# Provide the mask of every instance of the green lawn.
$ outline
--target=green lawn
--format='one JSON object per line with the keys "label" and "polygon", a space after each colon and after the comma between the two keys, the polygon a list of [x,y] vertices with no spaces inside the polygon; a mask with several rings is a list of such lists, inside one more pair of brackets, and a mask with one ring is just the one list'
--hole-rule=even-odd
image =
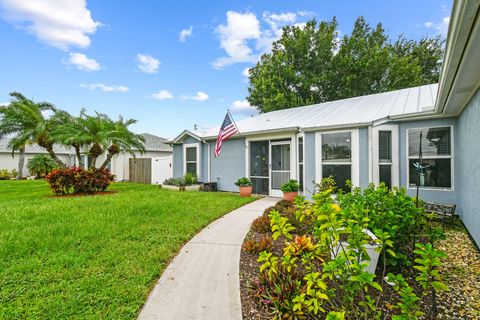
{"label": "green lawn", "polygon": [[69,198],[48,198],[50,190],[44,181],[0,181],[0,319],[34,318],[49,319],[67,318],[88,319],[98,318],[119,319],[135,318],[153,286],[168,263],[184,243],[210,222],[226,213],[251,201],[232,194],[220,193],[180,192],[162,190],[155,186],[125,183],[113,184],[110,189],[120,191],[115,195]]}

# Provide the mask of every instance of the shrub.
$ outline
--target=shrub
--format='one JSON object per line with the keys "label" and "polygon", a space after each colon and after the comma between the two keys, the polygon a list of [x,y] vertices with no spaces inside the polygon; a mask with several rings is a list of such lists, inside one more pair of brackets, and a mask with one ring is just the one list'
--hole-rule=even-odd
{"label": "shrub", "polygon": [[284,192],[298,192],[300,188],[300,186],[297,180],[291,179],[289,181],[281,186],[281,191]]}
{"label": "shrub", "polygon": [[48,155],[44,155],[38,154],[40,155],[36,155],[27,161],[27,167],[31,175],[35,175],[38,179],[39,178],[48,174],[49,173],[58,166],[54,159],[52,158]]}
{"label": "shrub", "polygon": [[14,169],[10,171],[7,169],[0,169],[0,180],[8,180],[16,178],[18,171]]}
{"label": "shrub", "polygon": [[92,169],[86,170],[79,167],[67,168],[55,169],[46,176],[45,180],[49,183],[52,190],[56,195],[77,194],[93,194],[97,192],[105,191],[113,180],[115,175],[112,175],[108,169]]}
{"label": "shrub", "polygon": [[[387,256],[395,257],[400,255],[410,241],[410,247],[416,241],[415,234],[423,232],[425,219],[422,210],[417,208],[413,199],[407,196],[404,190],[388,190],[383,184],[376,188],[372,185],[362,192],[357,188],[350,193],[338,196],[338,204],[333,201],[330,188],[313,196],[314,203],[297,197],[296,208],[281,212],[270,209],[269,214],[272,237],[277,244],[284,243],[283,250],[261,250],[257,260],[260,264],[255,293],[257,299],[268,306],[274,319],[339,319],[382,319],[390,316],[394,319],[418,319],[422,314],[421,309],[430,312],[430,318],[435,320],[435,292],[449,289],[440,281],[439,272],[444,255],[431,244],[416,244],[416,251],[405,255],[415,264],[412,270],[419,272],[416,278],[407,278],[412,284],[415,280],[421,286],[419,290],[414,290],[402,275],[386,274],[386,263],[377,275],[367,271],[369,257],[365,247],[374,243],[384,262]],[[304,232],[295,226],[294,221],[306,221],[309,229]],[[364,231],[371,227],[376,236],[375,241]],[[256,252],[256,243],[249,242],[246,249]],[[387,286],[394,286],[394,296],[391,290],[385,290]],[[389,310],[379,307],[385,303]],[[429,236],[431,241],[439,236]]]}
{"label": "shrub", "polygon": [[181,178],[169,178],[164,181],[163,184],[167,185],[180,186],[185,186],[185,183],[183,179]]}
{"label": "shrub", "polygon": [[251,229],[256,232],[261,233],[268,233],[270,230],[270,220],[268,216],[269,215],[263,215],[257,218],[252,222]]}
{"label": "shrub", "polygon": [[328,177],[326,177],[322,179],[319,183],[315,183],[314,186],[314,193],[319,193],[328,190],[332,190],[332,193],[335,193],[337,187],[333,176],[331,175]]}
{"label": "shrub", "polygon": [[187,172],[184,177],[184,181],[186,186],[189,186],[193,184],[197,183],[198,179],[197,179],[196,175],[193,174],[189,172]]}
{"label": "shrub", "polygon": [[241,177],[243,178],[239,178],[235,184],[237,186],[241,187],[252,186],[252,183],[249,178],[245,177]]}
{"label": "shrub", "polygon": [[267,235],[265,235],[260,238],[260,240],[252,239],[248,239],[244,242],[243,247],[243,249],[247,252],[251,254],[257,254],[263,251],[272,249],[273,240],[272,240],[271,236]]}
{"label": "shrub", "polygon": [[362,221],[362,226],[372,231],[376,234],[388,233],[395,246],[396,256],[387,255],[387,262],[392,265],[403,264],[410,264],[408,257],[412,256],[414,248],[413,245],[416,237],[426,232],[426,216],[422,207],[418,208],[414,199],[407,195],[405,190],[396,188],[390,190],[382,183],[377,188],[372,184],[362,191],[360,188],[355,188],[349,193],[338,196],[338,201],[342,211],[343,218],[353,220]]}

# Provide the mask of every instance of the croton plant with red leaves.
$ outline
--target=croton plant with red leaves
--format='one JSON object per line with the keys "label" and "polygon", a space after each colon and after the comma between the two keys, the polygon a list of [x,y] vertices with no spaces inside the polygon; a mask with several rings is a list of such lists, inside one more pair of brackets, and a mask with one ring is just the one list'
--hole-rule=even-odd
{"label": "croton plant with red leaves", "polygon": [[74,167],[55,169],[48,174],[45,179],[49,184],[54,194],[58,195],[75,194],[93,194],[99,192],[106,191],[111,182],[113,181],[115,176],[107,169],[88,169],[88,170],[78,167],[72,166]]}

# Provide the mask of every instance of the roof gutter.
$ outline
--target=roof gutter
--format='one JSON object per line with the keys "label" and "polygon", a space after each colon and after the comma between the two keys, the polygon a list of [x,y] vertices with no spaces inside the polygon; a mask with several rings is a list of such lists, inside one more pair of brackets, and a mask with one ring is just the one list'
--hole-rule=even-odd
{"label": "roof gutter", "polygon": [[440,76],[440,83],[435,106],[435,112],[439,114],[446,114],[454,116],[460,114],[462,110],[480,86],[480,78],[477,68],[473,65],[478,57],[479,48],[478,44],[480,24],[479,20],[480,2],[475,0],[456,0],[453,5],[450,24],[449,28],[442,72]]}
{"label": "roof gutter", "polygon": [[[241,137],[257,135],[264,134],[277,133],[281,133],[286,132],[284,133],[296,132],[300,132],[300,128],[298,127],[287,127],[289,128],[270,129],[254,131],[246,132],[241,132],[237,135],[236,135],[231,138],[241,138]],[[208,137],[203,137],[203,139],[208,140],[213,140],[217,139],[217,136],[206,136]]]}
{"label": "roof gutter", "polygon": [[363,123],[347,124],[337,125],[319,126],[313,127],[303,128],[299,131],[303,132],[306,132],[321,131],[339,129],[354,128],[367,127],[372,125],[374,123],[370,122],[365,122]]}

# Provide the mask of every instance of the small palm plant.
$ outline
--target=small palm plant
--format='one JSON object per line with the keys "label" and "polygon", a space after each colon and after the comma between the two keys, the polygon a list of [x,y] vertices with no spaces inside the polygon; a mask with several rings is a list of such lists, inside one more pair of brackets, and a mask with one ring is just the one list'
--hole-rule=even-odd
{"label": "small palm plant", "polygon": [[48,155],[35,155],[35,156],[27,161],[27,167],[30,173],[38,178],[40,178],[48,174],[54,169],[58,167],[58,165],[55,160]]}

